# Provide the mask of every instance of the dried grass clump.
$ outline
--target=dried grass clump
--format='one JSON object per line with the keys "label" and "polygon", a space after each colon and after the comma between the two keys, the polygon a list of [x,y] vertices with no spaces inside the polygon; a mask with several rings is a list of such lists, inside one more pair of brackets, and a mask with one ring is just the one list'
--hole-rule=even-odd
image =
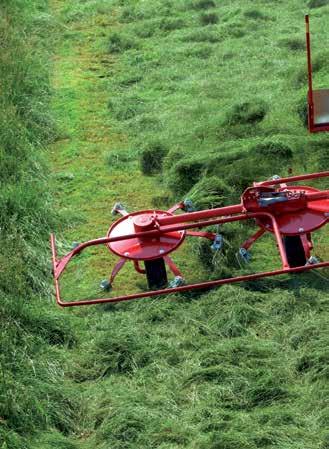
{"label": "dried grass clump", "polygon": [[232,195],[232,188],[228,186],[224,180],[218,177],[214,176],[204,177],[198,182],[194,185],[192,189],[188,192],[186,196],[192,200],[197,210],[208,209],[210,208],[221,207],[228,203]]}
{"label": "dried grass clump", "polygon": [[235,104],[227,114],[226,119],[226,124],[231,126],[236,125],[240,125],[255,124],[259,123],[264,120],[268,111],[268,105],[262,100],[256,99],[253,101],[247,101]]}
{"label": "dried grass clump", "polygon": [[213,0],[194,0],[191,5],[192,8],[198,10],[214,8],[217,6],[215,1]]}
{"label": "dried grass clump", "polygon": [[142,173],[146,175],[150,175],[161,172],[163,160],[167,153],[167,148],[162,142],[158,141],[152,141],[145,145],[142,151],[140,158],[140,165]]}
{"label": "dried grass clump", "polygon": [[201,158],[196,157],[194,158],[184,158],[178,161],[171,169],[167,180],[168,184],[176,194],[180,196],[186,194],[199,180],[204,170],[206,161]]}
{"label": "dried grass clump", "polygon": [[304,51],[306,47],[305,40],[300,39],[302,38],[295,37],[297,38],[290,37],[280,41],[281,46],[286,48],[292,51]]}
{"label": "dried grass clump", "polygon": [[219,22],[219,18],[218,14],[214,13],[205,13],[201,15],[199,19],[201,24],[202,25],[204,26],[217,24]]}
{"label": "dried grass clump", "polygon": [[308,3],[308,7],[311,8],[317,8],[325,6],[329,4],[329,0],[310,0]]}
{"label": "dried grass clump", "polygon": [[112,32],[109,37],[109,41],[108,48],[109,53],[121,53],[125,51],[130,49],[137,48],[138,44],[134,38],[129,34],[121,32]]}
{"label": "dried grass clump", "polygon": [[266,140],[266,141],[257,144],[251,147],[249,151],[250,151],[251,156],[257,158],[257,157],[264,158],[272,162],[274,158],[275,159],[283,162],[291,159],[293,155],[293,150],[289,145],[279,141]]}

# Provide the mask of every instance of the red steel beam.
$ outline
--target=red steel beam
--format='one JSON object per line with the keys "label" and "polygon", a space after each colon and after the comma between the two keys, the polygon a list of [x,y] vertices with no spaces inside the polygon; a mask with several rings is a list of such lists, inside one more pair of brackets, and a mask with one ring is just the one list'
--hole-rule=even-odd
{"label": "red steel beam", "polygon": [[307,110],[308,114],[308,126],[309,132],[313,133],[315,128],[314,123],[314,110],[313,87],[313,74],[311,52],[310,32],[309,17],[308,15],[305,16],[306,32],[306,44],[307,58],[308,80],[308,89],[307,98],[308,106]]}
{"label": "red steel beam", "polygon": [[255,188],[256,187],[261,186],[271,186],[286,183],[296,182],[304,180],[317,179],[325,177],[329,177],[329,171],[325,171],[323,172],[319,172],[305,175],[301,175],[289,177],[263,181],[254,183]]}
{"label": "red steel beam", "polygon": [[179,223],[191,222],[199,220],[213,218],[215,217],[228,216],[241,213],[243,212],[243,205],[241,204],[236,205],[195,212],[187,213],[167,217],[157,217],[156,219],[157,223],[161,226],[171,225]]}
{"label": "red steel beam", "polygon": [[306,42],[307,58],[308,76],[308,80],[309,92],[308,90],[309,98],[309,104],[313,104],[313,90],[312,69],[312,65],[311,50],[310,29],[309,19],[309,15],[305,15],[306,35]]}

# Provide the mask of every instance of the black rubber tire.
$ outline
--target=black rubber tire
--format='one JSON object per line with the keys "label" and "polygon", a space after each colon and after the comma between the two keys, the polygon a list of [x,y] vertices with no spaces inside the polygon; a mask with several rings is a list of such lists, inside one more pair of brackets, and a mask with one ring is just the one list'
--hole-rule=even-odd
{"label": "black rubber tire", "polygon": [[164,259],[162,258],[148,261],[144,262],[148,286],[151,289],[160,289],[166,287],[168,283],[166,268]]}
{"label": "black rubber tire", "polygon": [[294,267],[304,266],[307,261],[304,248],[302,243],[301,236],[284,236],[283,241],[285,248],[289,265],[292,269]]}

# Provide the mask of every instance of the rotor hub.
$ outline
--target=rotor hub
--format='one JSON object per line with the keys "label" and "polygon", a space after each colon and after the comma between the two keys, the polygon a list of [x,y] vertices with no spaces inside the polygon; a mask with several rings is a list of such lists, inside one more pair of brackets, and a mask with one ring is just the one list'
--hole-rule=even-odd
{"label": "rotor hub", "polygon": [[142,213],[133,217],[132,216],[133,225],[134,223],[134,228],[136,232],[141,232],[150,230],[155,229],[155,223],[156,215],[151,215]]}

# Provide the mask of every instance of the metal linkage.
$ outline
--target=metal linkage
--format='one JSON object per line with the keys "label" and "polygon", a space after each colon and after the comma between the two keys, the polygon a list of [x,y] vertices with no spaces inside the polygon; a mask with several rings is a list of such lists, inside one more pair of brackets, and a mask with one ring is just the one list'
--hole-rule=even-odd
{"label": "metal linkage", "polygon": [[[157,210],[146,210],[129,214],[120,203],[115,204],[114,211],[122,216],[112,224],[106,236],[75,245],[70,252],[60,259],[57,258],[55,236],[51,234],[51,241],[54,281],[57,303],[64,307],[118,302],[157,296],[197,289],[214,287],[225,284],[247,281],[277,275],[300,272],[329,266],[329,261],[321,262],[311,254],[313,249],[312,232],[327,224],[329,217],[329,190],[323,191],[310,187],[289,184],[301,181],[329,177],[329,171],[325,172],[285,178],[274,177],[270,180],[256,183],[242,194],[240,204],[201,211],[192,211],[184,202],[177,204],[167,211]],[[243,243],[239,250],[240,261],[249,262],[251,258],[249,250],[254,243],[266,233],[273,234],[281,262],[281,268],[271,271],[257,273],[225,279],[212,280],[190,285],[186,284],[183,275],[169,255],[183,244],[186,238],[207,238],[213,251],[220,251],[223,246],[223,238],[221,234],[200,229],[216,225],[236,222],[246,220],[253,220],[258,230]],[[113,289],[114,281],[122,268],[128,262],[132,262],[136,271],[146,276],[150,290],[129,295],[122,295],[105,298],[71,301],[62,300],[60,290],[60,278],[70,261],[85,249],[97,245],[106,246],[109,251],[120,258],[108,279],[102,281],[101,288],[106,291]],[[174,274],[174,280],[167,283],[166,266]],[[185,211],[174,216],[177,210]]]}

